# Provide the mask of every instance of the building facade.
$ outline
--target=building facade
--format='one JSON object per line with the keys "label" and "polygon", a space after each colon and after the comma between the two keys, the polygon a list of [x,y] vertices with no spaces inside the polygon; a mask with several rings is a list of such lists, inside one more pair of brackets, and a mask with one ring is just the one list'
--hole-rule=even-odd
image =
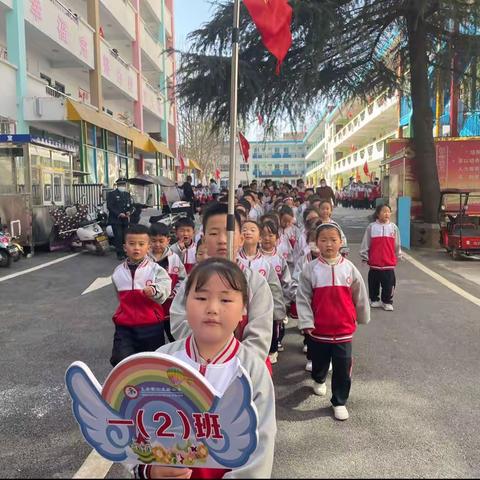
{"label": "building facade", "polygon": [[[221,187],[228,188],[229,184],[230,149],[229,143],[227,142],[215,148],[213,155],[215,165],[219,165],[220,175],[220,183]],[[236,149],[236,183],[235,187],[241,184],[243,186],[249,185],[253,178],[251,169],[252,159],[249,160],[249,163],[245,163],[242,157],[238,143]]]}
{"label": "building facade", "polygon": [[304,134],[297,135],[289,134],[284,134],[281,140],[261,142],[250,142],[250,146],[252,169],[252,176],[259,182],[268,178],[278,182],[294,184],[298,178],[304,178],[310,163],[306,158],[306,150],[304,141],[302,139]]}
{"label": "building facade", "polygon": [[315,165],[306,172],[306,183],[311,186],[317,186],[322,178],[326,178],[329,183],[340,188],[348,184],[350,177],[365,182],[372,178],[380,176],[380,167],[384,157],[386,141],[399,136],[399,100],[397,96],[389,96],[385,93],[365,104],[357,100],[345,103],[338,107],[328,107],[322,112],[318,121],[305,137],[306,159]]}
{"label": "building facade", "polygon": [[[0,76],[4,86],[0,106],[0,132],[27,136],[31,145],[29,159],[32,163],[32,188],[44,197],[33,200],[44,204],[51,198],[44,192],[62,190],[70,183],[95,184],[111,187],[119,176],[132,176],[143,173],[175,177],[175,162],[177,139],[176,110],[173,96],[175,77],[175,57],[164,51],[174,46],[173,0],[0,0]],[[71,166],[60,173],[60,161],[53,161],[58,156],[66,167],[70,158]]]}

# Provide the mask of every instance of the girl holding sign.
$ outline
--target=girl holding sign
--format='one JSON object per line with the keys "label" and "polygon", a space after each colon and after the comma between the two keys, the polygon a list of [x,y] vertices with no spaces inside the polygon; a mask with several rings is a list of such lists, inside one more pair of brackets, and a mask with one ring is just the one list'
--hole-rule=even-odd
{"label": "girl holding sign", "polygon": [[[245,465],[233,470],[223,469],[187,468],[152,466],[137,466],[135,474],[140,478],[270,478],[272,468],[276,428],[274,388],[265,363],[256,352],[238,341],[234,335],[248,304],[248,288],[244,273],[236,264],[222,258],[210,258],[200,263],[192,270],[186,285],[186,315],[192,334],[188,337],[160,348],[158,352],[171,355],[183,361],[199,371],[222,396],[237,374],[240,366],[249,374],[253,391],[253,399],[258,415],[258,440],[256,448]],[[231,445],[234,450],[239,446]]]}

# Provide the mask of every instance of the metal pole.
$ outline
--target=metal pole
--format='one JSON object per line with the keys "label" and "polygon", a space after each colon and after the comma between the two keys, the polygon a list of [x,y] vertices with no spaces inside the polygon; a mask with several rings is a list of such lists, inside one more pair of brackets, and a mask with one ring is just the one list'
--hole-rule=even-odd
{"label": "metal pole", "polygon": [[234,13],[232,39],[231,84],[230,113],[230,154],[229,177],[228,212],[227,221],[227,241],[228,257],[230,261],[235,261],[234,254],[234,247],[235,219],[234,215],[235,199],[236,173],[236,147],[237,125],[238,80],[239,35],[240,4],[240,0],[234,0]]}

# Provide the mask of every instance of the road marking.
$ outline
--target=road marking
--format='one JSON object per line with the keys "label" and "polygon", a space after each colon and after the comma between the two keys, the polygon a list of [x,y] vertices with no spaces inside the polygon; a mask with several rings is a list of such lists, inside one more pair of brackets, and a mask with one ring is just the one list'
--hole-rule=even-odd
{"label": "road marking", "polygon": [[105,287],[111,284],[112,284],[112,277],[110,276],[108,277],[99,277],[80,295],[84,295],[92,292]]}
{"label": "road marking", "polygon": [[48,262],[26,270],[20,271],[20,272],[5,276],[0,278],[0,283],[16,277],[42,269],[47,267],[64,261],[77,256],[81,254],[81,252],[79,252]]}
{"label": "road marking", "polygon": [[86,459],[78,471],[74,474],[73,479],[86,479],[105,478],[109,471],[113,463],[107,460],[102,457],[94,450],[93,450]]}
{"label": "road marking", "polygon": [[436,280],[442,284],[456,293],[460,295],[471,302],[480,307],[480,298],[474,296],[463,289],[454,284],[442,276],[427,267],[420,262],[404,252],[403,253],[404,258],[414,265],[416,267]]}

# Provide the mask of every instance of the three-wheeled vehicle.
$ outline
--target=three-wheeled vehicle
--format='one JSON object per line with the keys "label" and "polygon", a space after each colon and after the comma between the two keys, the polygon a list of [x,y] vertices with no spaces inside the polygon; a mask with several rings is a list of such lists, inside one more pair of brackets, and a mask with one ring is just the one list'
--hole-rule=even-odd
{"label": "three-wheeled vehicle", "polygon": [[462,255],[480,255],[480,190],[453,189],[441,190],[441,197],[438,212],[438,216],[440,227],[440,243],[452,257],[455,260],[460,259]]}

